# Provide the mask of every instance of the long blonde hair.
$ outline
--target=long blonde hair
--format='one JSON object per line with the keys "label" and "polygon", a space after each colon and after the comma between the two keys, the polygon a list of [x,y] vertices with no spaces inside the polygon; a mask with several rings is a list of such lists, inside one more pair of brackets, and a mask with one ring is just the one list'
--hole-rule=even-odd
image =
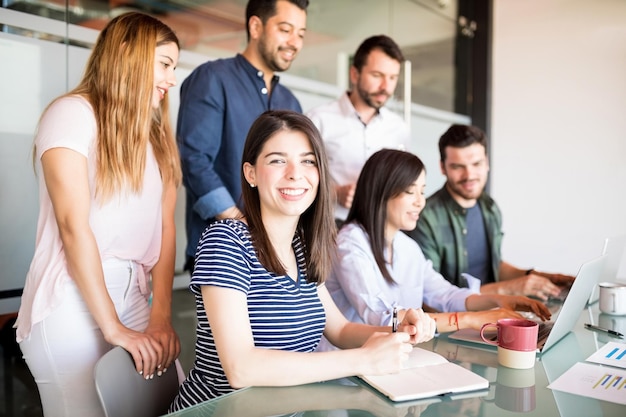
{"label": "long blonde hair", "polygon": [[143,13],[129,12],[112,19],[100,33],[86,66],[85,72],[79,85],[66,95],[83,95],[92,105],[97,125],[96,194],[100,201],[108,201],[114,194],[127,190],[137,193],[141,191],[146,162],[147,144],[151,143],[164,185],[170,182],[179,185],[181,180],[180,161],[170,122],[168,99],[162,100],[158,109],[152,107],[154,87],[154,64],[156,47],[165,44],[174,43],[180,48],[179,40],[169,27],[157,19]]}

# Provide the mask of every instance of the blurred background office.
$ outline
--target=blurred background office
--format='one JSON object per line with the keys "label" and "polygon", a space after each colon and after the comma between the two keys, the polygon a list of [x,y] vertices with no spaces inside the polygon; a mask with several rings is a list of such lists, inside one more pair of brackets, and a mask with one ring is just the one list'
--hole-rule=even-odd
{"label": "blurred background office", "polygon": [[[0,181],[3,202],[0,214],[0,231],[4,237],[0,249],[0,262],[4,265],[0,287],[5,296],[0,299],[0,310],[16,309],[20,299],[5,291],[20,290],[32,254],[37,210],[36,178],[33,173],[30,155],[33,133],[38,117],[46,104],[75,85],[82,73],[85,61],[100,29],[112,17],[131,9],[140,10],[157,16],[175,30],[181,41],[182,51],[176,72],[178,83],[169,93],[174,125],[179,101],[179,86],[196,66],[210,59],[229,57],[243,50],[246,44],[245,15],[246,0],[132,0],[128,2],[88,0],[63,1],[59,0],[2,0],[4,7],[0,9],[0,53],[7,64],[0,67],[2,94],[0,117],[1,142]],[[437,138],[451,123],[471,121],[469,89],[471,67],[482,60],[472,58],[472,43],[478,35],[457,33],[457,1],[418,0],[310,0],[304,46],[290,70],[280,74],[282,83],[294,91],[305,111],[316,105],[333,100],[348,88],[350,56],[365,37],[380,33],[388,34],[398,42],[411,65],[403,76],[390,107],[411,121],[413,148],[430,166],[432,191],[438,188]],[[184,191],[181,186],[178,202],[178,245],[177,268],[182,271],[185,245],[184,226]],[[466,58],[461,65],[454,65],[457,43],[461,46]],[[177,278],[177,286],[185,286],[185,276]],[[487,27],[482,44],[487,45]],[[487,75],[483,70],[480,75],[485,79]]]}
{"label": "blurred background office", "polygon": [[[310,0],[304,46],[290,70],[280,75],[283,83],[293,90],[305,110],[333,99],[347,89],[350,54],[366,36],[383,33],[393,37],[409,61],[390,107],[411,122],[412,149],[425,161],[428,173],[427,195],[441,186],[444,178],[439,174],[437,140],[451,123],[472,123],[484,129],[490,137],[490,192],[504,212],[504,257],[514,264],[575,274],[582,262],[601,253],[604,237],[626,233],[626,75],[626,0]],[[177,72],[179,85],[195,66],[209,59],[231,56],[245,48],[245,0],[0,0],[0,238],[0,315],[17,311],[19,298],[34,246],[38,202],[31,152],[34,129],[44,106],[76,84],[98,32],[111,17],[130,9],[141,10],[161,18],[177,32],[183,47]],[[193,305],[186,306],[186,275],[177,276],[179,326],[193,325]],[[184,259],[184,190],[179,192],[177,269],[182,270]],[[8,390],[21,384],[2,368],[5,391],[0,393],[0,413],[15,407]],[[178,87],[169,94],[175,117],[179,96]],[[194,343],[181,334],[184,343]]]}

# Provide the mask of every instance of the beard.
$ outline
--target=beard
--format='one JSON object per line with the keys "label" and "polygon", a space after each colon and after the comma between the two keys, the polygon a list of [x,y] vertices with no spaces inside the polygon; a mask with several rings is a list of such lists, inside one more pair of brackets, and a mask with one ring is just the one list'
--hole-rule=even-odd
{"label": "beard", "polygon": [[[371,93],[363,89],[359,86],[357,86],[357,92],[361,98],[368,106],[377,110],[384,106],[390,97],[390,94],[383,90],[377,92]],[[377,101],[374,97],[383,94],[387,97],[381,102]]]}
{"label": "beard", "polygon": [[276,72],[280,72],[285,71],[289,69],[293,60],[289,61],[285,61],[279,58],[277,55],[281,50],[290,50],[294,52],[294,58],[297,51],[293,48],[285,47],[279,47],[275,52],[269,45],[264,34],[259,40],[259,53],[264,62],[271,71]]}
{"label": "beard", "polygon": [[473,200],[478,198],[482,193],[484,186],[482,187],[478,186],[471,190],[467,190],[463,188],[462,183],[452,183],[448,182],[448,188],[452,194],[456,194],[466,200]]}

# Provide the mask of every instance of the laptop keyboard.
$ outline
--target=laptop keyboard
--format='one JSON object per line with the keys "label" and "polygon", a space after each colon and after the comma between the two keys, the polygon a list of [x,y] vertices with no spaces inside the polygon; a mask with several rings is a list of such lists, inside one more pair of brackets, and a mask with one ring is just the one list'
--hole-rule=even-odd
{"label": "laptop keyboard", "polygon": [[540,319],[534,313],[530,312],[526,312],[518,311],[523,317],[529,320],[537,322],[539,327],[538,330],[538,342],[544,341],[547,337],[551,330],[554,324],[554,318],[550,321],[545,322]]}
{"label": "laptop keyboard", "polygon": [[538,341],[542,341],[543,340],[547,337],[551,330],[553,326],[554,322],[541,322],[537,324],[539,324],[538,333]]}
{"label": "laptop keyboard", "polygon": [[545,303],[546,306],[550,311],[553,315],[559,311],[563,304],[563,300],[557,297],[550,297]]}

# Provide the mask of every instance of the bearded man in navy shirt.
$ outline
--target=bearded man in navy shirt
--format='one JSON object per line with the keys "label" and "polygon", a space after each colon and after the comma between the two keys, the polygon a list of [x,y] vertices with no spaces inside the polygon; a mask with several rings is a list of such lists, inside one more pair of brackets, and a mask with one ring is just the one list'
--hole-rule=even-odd
{"label": "bearded man in navy shirt", "polygon": [[217,219],[240,217],[240,172],[242,150],[249,128],[258,116],[268,110],[285,109],[302,112],[300,104],[291,91],[279,84],[279,77],[274,73],[287,70],[302,47],[306,26],[306,10],[309,0],[249,0],[246,9],[248,43],[244,51],[231,58],[206,62],[195,69],[181,86],[181,96],[177,127],[177,135],[183,170],[183,181],[186,191],[186,223],[187,241],[185,270],[192,271],[196,249],[202,233],[211,222]]}

